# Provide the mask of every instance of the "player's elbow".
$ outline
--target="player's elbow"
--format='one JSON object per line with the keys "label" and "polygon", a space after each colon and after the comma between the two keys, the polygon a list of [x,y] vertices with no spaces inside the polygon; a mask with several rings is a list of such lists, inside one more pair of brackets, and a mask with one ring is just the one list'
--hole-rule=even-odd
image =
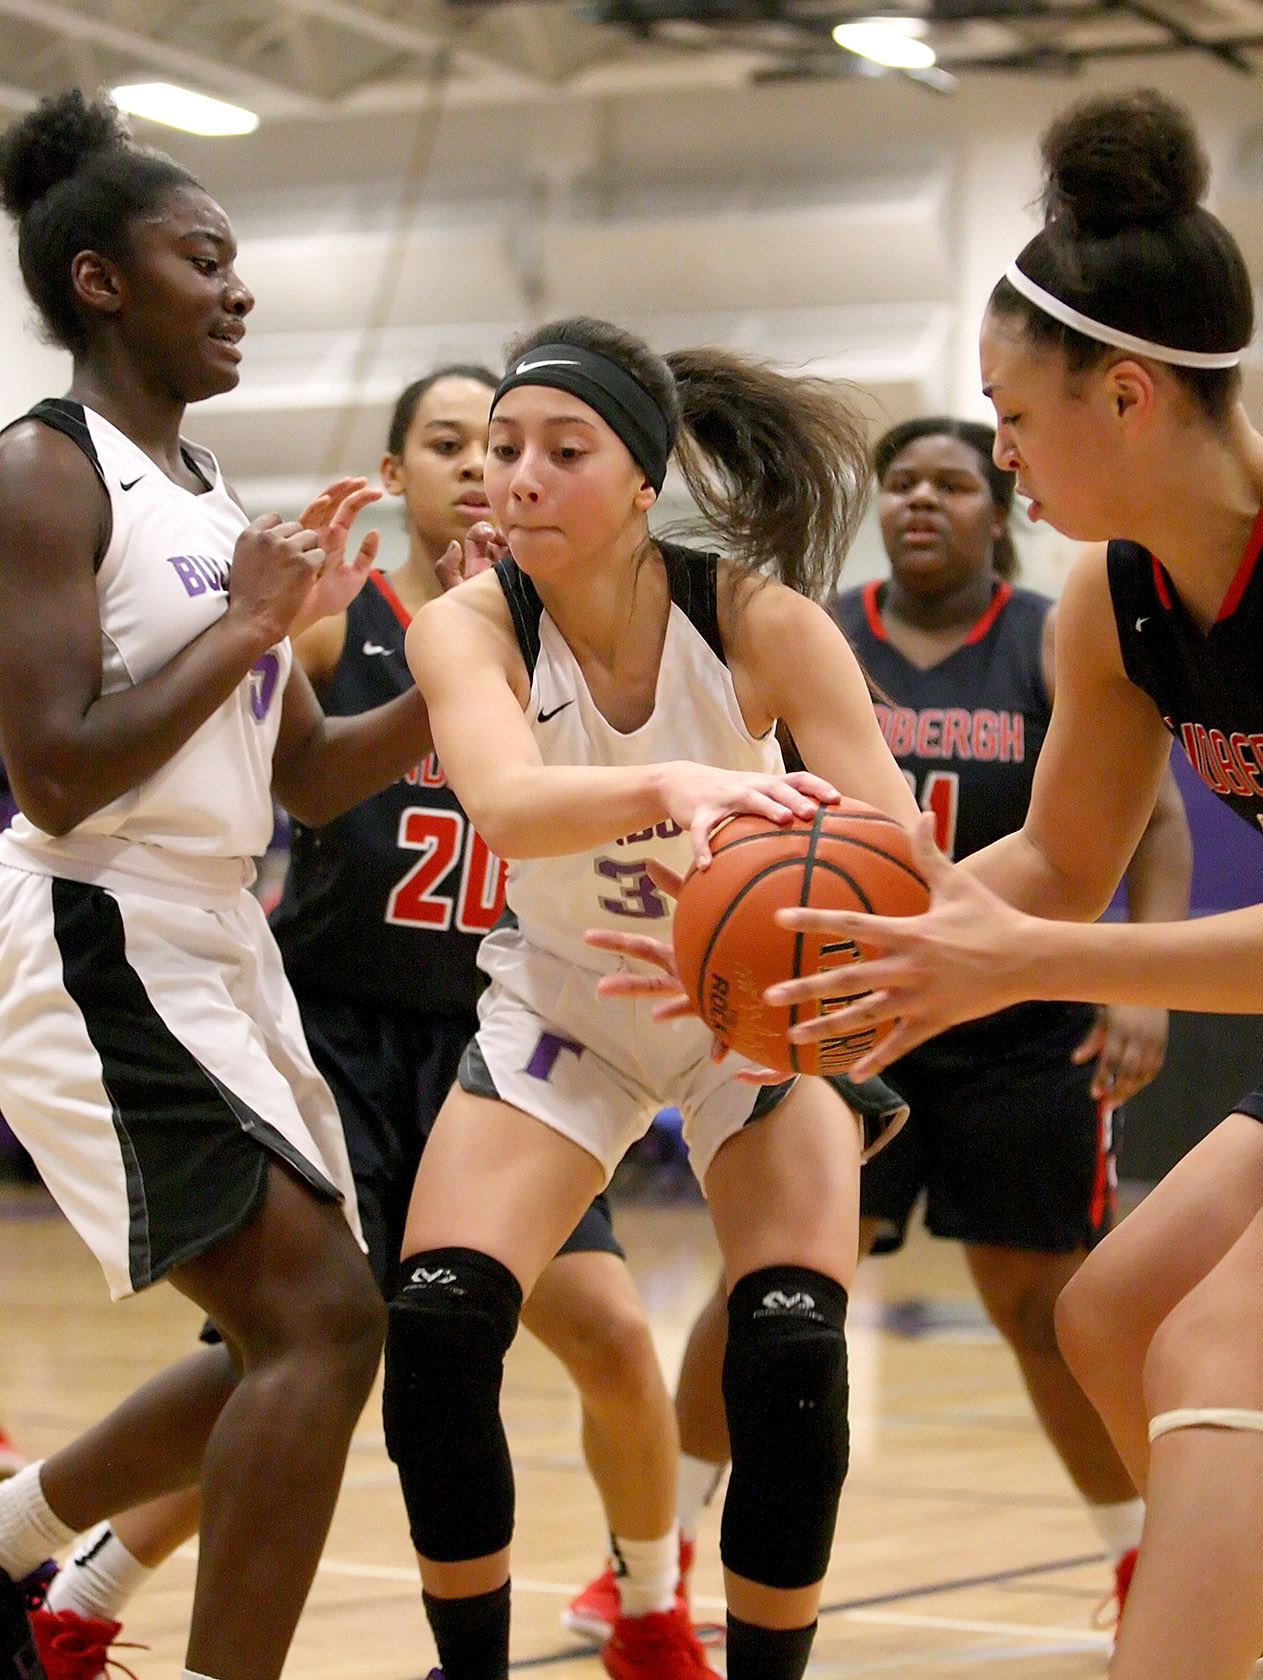
{"label": "player's elbow", "polygon": [[85,796],[82,789],[49,772],[28,776],[15,775],[10,771],[12,792],[20,811],[41,832],[59,838],[67,836],[98,808],[101,801],[94,802]]}
{"label": "player's elbow", "polygon": [[532,844],[532,838],[526,825],[490,807],[477,813],[467,808],[467,814],[471,824],[494,855],[506,862],[541,855],[538,843]]}

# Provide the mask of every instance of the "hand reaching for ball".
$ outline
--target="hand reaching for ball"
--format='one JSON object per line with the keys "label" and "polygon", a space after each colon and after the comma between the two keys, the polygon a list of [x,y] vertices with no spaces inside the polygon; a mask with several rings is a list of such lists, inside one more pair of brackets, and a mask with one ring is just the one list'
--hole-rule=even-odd
{"label": "hand reaching for ball", "polygon": [[[628,996],[656,998],[658,1002],[651,1012],[655,1020],[665,1021],[696,1013],[679,977],[672,944],[645,935],[604,928],[592,928],[583,933],[585,942],[592,947],[614,953],[626,959],[647,963],[660,972],[654,973],[623,971],[603,976],[596,987],[602,996]],[[685,877],[656,859],[649,859],[646,867],[653,885],[672,900],[677,900]]]}
{"label": "hand reaching for ball", "polygon": [[[649,965],[660,972],[623,971],[603,976],[597,983],[598,994],[608,997],[643,997],[657,1000],[650,1013],[655,1021],[664,1022],[699,1014],[681,982],[672,945],[648,936],[611,929],[588,929],[583,936],[587,944]],[[673,900],[677,899],[686,878],[658,860],[649,860],[646,866],[654,886]],[[746,1083],[761,1085],[782,1082],[784,1075],[775,1069],[752,1067],[739,1070],[737,1078]],[[717,1037],[712,1038],[710,1059],[717,1063],[729,1054],[728,1047]]]}
{"label": "hand reaching for ball", "polygon": [[[865,986],[853,968],[863,949],[853,937],[835,937],[832,923],[822,931],[786,931],[777,912],[794,905],[832,914],[851,909],[881,910],[898,917],[911,917],[929,905],[929,890],[913,859],[911,835],[893,817],[860,801],[839,799],[835,806],[818,805],[809,819],[795,818],[783,826],[765,816],[734,815],[708,836],[709,869],[695,868],[683,880],[660,868],[650,874],[654,884],[677,899],[672,946],[643,935],[589,932],[589,943],[652,964],[657,974],[608,976],[598,987],[605,994],[655,997],[654,1017],[663,1020],[697,1013],[722,1043],[754,1063],[786,1074],[847,1072],[890,1028],[884,1021],[851,1025],[847,1005]],[[811,988],[787,1004],[767,988],[795,977],[811,977]],[[806,1020],[815,1028],[807,1037],[790,1030]]]}
{"label": "hand reaching for ball", "polygon": [[696,869],[705,870],[712,862],[711,837],[727,818],[740,815],[758,816],[783,827],[797,820],[810,821],[820,807],[837,805],[841,796],[830,783],[804,770],[777,774],[726,770],[689,761],[679,761],[660,765],[658,772],[659,789],[666,814],[691,836]]}
{"label": "hand reaching for ball", "polygon": [[[864,957],[848,971],[847,979],[859,994],[832,1015],[801,1021],[788,1033],[792,1043],[807,1044],[838,1031],[860,1033],[891,1023],[886,1034],[849,1069],[856,1080],[878,1075],[899,1057],[960,1022],[987,1015],[1017,1002],[1040,996],[1041,929],[1050,925],[1013,909],[965,869],[948,861],[933,842],[933,818],[926,814],[913,832],[913,861],[932,892],[930,908],[920,914],[895,917],[813,908],[782,908],[775,913],[778,924],[795,933],[852,941],[877,955]],[[777,983],[765,993],[768,1002],[784,1009],[813,1003],[831,989],[828,975],[815,975]]]}

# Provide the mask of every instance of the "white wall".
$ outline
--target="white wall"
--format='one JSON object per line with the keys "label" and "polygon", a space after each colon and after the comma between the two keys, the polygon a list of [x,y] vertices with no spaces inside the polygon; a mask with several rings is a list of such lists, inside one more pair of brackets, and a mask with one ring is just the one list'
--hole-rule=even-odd
{"label": "white wall", "polygon": [[32,308],[22,287],[17,264],[16,243],[7,224],[0,224],[0,343],[4,344],[0,369],[0,426],[42,397],[59,394],[66,389],[70,373],[69,357],[41,341]]}

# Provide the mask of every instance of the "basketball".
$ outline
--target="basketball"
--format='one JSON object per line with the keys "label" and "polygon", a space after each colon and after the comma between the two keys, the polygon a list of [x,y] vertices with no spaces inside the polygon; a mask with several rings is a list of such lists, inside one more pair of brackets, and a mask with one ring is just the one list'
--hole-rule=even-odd
{"label": "basketball", "polygon": [[767,1005],[763,990],[776,982],[850,964],[869,952],[853,941],[796,933],[776,924],[773,912],[788,907],[851,910],[890,916],[918,914],[929,907],[930,893],[912,858],[910,835],[897,821],[863,802],[843,799],[837,806],[820,807],[813,819],[782,826],[754,815],[729,818],[711,837],[713,861],[706,871],[691,870],[681,890],[674,920],[674,951],[681,980],[703,1020],[726,1046],[765,1066],[788,1073],[843,1073],[890,1030],[887,1024],[795,1046],[786,1036],[791,1025],[843,1007],[847,996],[827,997],[792,1008]]}

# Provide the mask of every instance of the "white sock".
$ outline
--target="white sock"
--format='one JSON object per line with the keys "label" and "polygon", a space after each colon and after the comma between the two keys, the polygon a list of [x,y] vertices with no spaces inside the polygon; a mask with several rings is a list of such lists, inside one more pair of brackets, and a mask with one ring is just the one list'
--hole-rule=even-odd
{"label": "white sock", "polygon": [[629,1540],[610,1534],[614,1573],[619,1587],[621,1613],[633,1617],[670,1610],[674,1604],[679,1574],[679,1531],[673,1527],[664,1537],[648,1541]]}
{"label": "white sock", "polygon": [[679,1527],[682,1538],[690,1542],[695,1541],[703,1511],[712,1501],[723,1483],[727,1467],[681,1452],[679,1459],[677,1504]]}
{"label": "white sock", "polygon": [[76,1532],[59,1519],[46,1502],[39,1476],[41,1461],[27,1466],[0,1484],[0,1566],[15,1580],[21,1579],[52,1554],[70,1544]]}
{"label": "white sock", "polygon": [[48,1608],[54,1611],[72,1611],[81,1616],[112,1622],[120,1621],[124,1607],[154,1571],[132,1555],[106,1520],[83,1537],[51,1585],[46,1600]]}
{"label": "white sock", "polygon": [[1138,1546],[1144,1521],[1145,1509],[1144,1501],[1138,1496],[1131,1499],[1110,1504],[1089,1504],[1087,1508],[1113,1562],[1117,1563],[1127,1552]]}

